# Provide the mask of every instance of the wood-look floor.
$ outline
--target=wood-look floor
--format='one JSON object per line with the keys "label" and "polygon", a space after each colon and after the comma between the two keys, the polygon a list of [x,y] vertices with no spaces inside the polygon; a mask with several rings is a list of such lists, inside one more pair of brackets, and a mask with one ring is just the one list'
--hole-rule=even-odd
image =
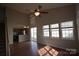
{"label": "wood-look floor", "polygon": [[14,56],[37,56],[38,55],[37,52],[37,43],[35,42],[24,42],[20,43],[16,43],[10,46],[11,50],[10,48],[10,54]]}
{"label": "wood-look floor", "polygon": [[[20,43],[17,43],[10,46],[10,55],[13,56],[58,56],[56,55],[63,56],[67,56],[71,55],[70,52],[62,49],[57,48],[44,45],[36,43],[37,42],[24,42]],[[76,55],[76,54],[75,53],[75,55]]]}

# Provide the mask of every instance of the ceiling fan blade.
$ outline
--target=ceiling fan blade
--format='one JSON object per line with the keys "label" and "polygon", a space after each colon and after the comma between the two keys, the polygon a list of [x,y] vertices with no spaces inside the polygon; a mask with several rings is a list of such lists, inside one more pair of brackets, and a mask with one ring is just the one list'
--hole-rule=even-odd
{"label": "ceiling fan blade", "polygon": [[34,12],[37,12],[37,9],[35,9]]}
{"label": "ceiling fan blade", "polygon": [[39,12],[42,13],[49,13],[47,12]]}

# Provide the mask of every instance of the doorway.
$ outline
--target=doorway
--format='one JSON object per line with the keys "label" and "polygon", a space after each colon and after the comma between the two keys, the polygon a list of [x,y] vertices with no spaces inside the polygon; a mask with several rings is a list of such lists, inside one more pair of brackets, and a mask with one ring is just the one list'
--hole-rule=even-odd
{"label": "doorway", "polygon": [[23,29],[14,28],[13,31],[13,43],[19,43],[19,35],[23,35]]}
{"label": "doorway", "polygon": [[37,27],[32,27],[31,30],[31,41],[37,41]]}

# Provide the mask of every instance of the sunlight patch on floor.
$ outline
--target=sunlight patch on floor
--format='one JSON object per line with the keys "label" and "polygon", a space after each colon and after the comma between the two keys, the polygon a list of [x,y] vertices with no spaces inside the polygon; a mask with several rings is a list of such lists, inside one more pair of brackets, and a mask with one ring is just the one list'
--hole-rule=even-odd
{"label": "sunlight patch on floor", "polygon": [[46,46],[38,50],[39,55],[42,56],[57,56],[58,55],[58,51],[54,49],[49,46]]}

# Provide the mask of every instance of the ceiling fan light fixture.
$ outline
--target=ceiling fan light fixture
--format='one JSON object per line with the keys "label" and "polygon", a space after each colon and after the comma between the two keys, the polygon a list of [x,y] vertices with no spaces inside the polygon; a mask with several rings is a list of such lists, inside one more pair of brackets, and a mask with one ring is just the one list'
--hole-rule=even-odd
{"label": "ceiling fan light fixture", "polygon": [[40,14],[40,12],[35,12],[34,14],[35,16],[39,16]]}

